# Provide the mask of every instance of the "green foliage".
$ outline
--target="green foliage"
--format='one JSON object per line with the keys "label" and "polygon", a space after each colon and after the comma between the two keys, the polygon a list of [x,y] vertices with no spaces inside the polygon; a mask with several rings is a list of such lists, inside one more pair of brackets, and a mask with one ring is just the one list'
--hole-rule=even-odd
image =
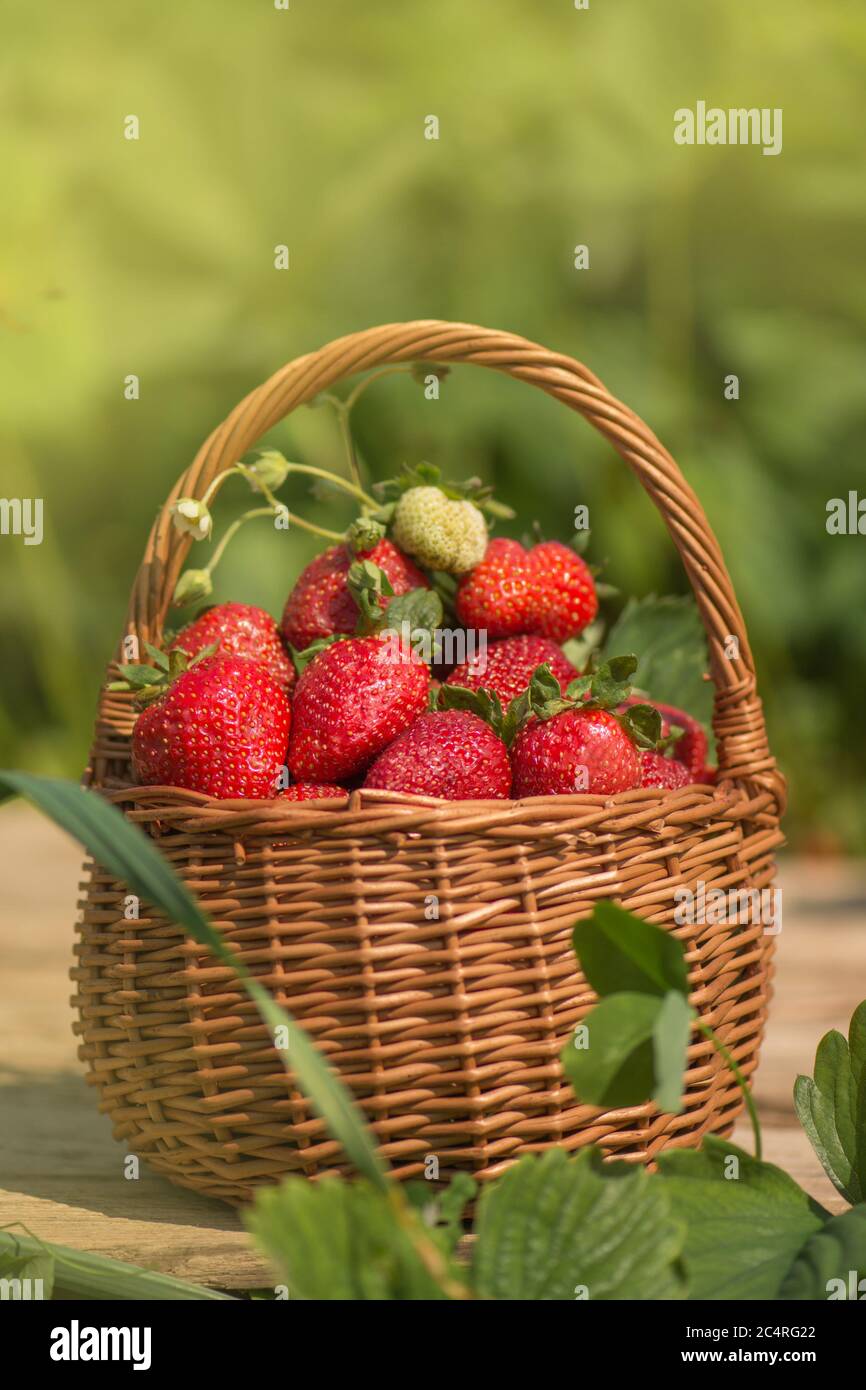
{"label": "green foliage", "polygon": [[673,1215],[684,1223],[688,1231],[683,1251],[690,1299],[735,1300],[777,1297],[789,1269],[806,1241],[821,1228],[828,1215],[781,1169],[755,1159],[728,1141],[707,1135],[700,1150],[668,1150],[660,1155],[661,1181],[668,1192]]}
{"label": "green foliage", "polygon": [[325,1180],[314,1185],[302,1178],[289,1178],[279,1186],[261,1189],[245,1215],[247,1226],[285,1279],[291,1297],[307,1300],[438,1300],[446,1297],[439,1279],[432,1276],[405,1227],[400,1223],[392,1194],[385,1193],[364,1181]]}
{"label": "green foliage", "polygon": [[818,1045],[813,1078],[799,1075],[794,1086],[794,1101],[798,1116],[827,1174],[841,1193],[852,1203],[862,1202],[866,1197],[866,1001],[857,1008],[851,1020],[848,1041],[836,1029],[827,1033]]}
{"label": "green foliage", "polygon": [[704,679],[708,666],[706,639],[696,605],[691,598],[649,596],[643,599],[630,599],[606,638],[602,654],[625,650],[637,654],[637,684],[655,700],[675,705],[708,725],[712,715],[712,685]]}
{"label": "green foliage", "polygon": [[688,1002],[688,981],[682,945],[670,934],[611,903],[597,903],[590,918],[576,924],[573,935],[574,948],[584,973],[600,999],[560,1056],[564,1070],[580,1100],[610,1109],[654,1100],[660,1109],[676,1113],[681,1109],[682,1084],[693,1013]]}
{"label": "green foliage", "polygon": [[686,1229],[672,1217],[665,1190],[643,1170],[624,1163],[604,1163],[598,1151],[585,1150],[572,1158],[556,1148],[540,1157],[527,1155],[482,1192],[476,1224],[477,1246],[473,1256],[473,1283],[478,1297],[516,1301],[545,1300],[671,1299],[684,1297],[684,1282],[679,1259]]}
{"label": "green foliage", "polygon": [[829,1298],[860,1298],[866,1289],[866,1205],[860,1205],[829,1220],[823,1228],[809,1238],[798,1254],[780,1288],[779,1297],[786,1300],[823,1300]]}

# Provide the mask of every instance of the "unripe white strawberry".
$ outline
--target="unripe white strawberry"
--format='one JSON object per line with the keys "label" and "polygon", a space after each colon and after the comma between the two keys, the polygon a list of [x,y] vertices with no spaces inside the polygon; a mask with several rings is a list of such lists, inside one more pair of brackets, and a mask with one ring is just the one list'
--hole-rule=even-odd
{"label": "unripe white strawberry", "polygon": [[393,521],[393,539],[398,546],[426,568],[453,574],[462,574],[470,570],[483,559],[487,544],[487,526],[482,512],[471,501],[448,498],[438,486],[419,486],[406,491],[397,504]]}

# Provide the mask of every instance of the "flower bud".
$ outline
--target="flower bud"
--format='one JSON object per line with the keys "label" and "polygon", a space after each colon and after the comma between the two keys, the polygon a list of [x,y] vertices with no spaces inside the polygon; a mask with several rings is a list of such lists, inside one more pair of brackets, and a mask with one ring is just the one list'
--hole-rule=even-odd
{"label": "flower bud", "polygon": [[281,487],[289,472],[289,464],[280,451],[276,450],[266,450],[261,453],[255,463],[247,466],[246,473],[249,482],[254,491],[260,492],[264,489],[257,484],[262,483],[268,490],[273,491]]}
{"label": "flower bud", "polygon": [[174,606],[179,607],[208,597],[212,594],[213,588],[210,572],[205,569],[188,569],[181,574],[176,585],[172,601]]}

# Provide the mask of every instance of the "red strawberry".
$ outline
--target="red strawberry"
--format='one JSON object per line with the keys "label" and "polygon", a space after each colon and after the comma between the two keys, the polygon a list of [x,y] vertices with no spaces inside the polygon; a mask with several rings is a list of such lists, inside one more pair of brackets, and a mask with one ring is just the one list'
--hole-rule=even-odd
{"label": "red strawberry", "polygon": [[299,677],[293,703],[293,724],[288,756],[289,769],[296,780],[328,781],[352,777],[363,769],[427,707],[430,681],[429,669],[410,648],[400,645],[396,656],[391,644],[376,637],[340,639],[317,654]]}
{"label": "red strawberry", "polygon": [[644,751],[640,753],[641,767],[640,786],[668,789],[676,789],[692,783],[692,779],[685,765],[673,758],[654,751]]}
{"label": "red strawberry", "polygon": [[457,615],[464,626],[487,631],[491,640],[533,631],[533,604],[532,581],[527,552],[517,541],[497,537],[489,543],[483,560],[459,582],[455,602]]}
{"label": "red strawberry", "polygon": [[658,710],[662,720],[662,739],[670,737],[671,726],[678,726],[684,732],[673,744],[671,750],[674,758],[685,765],[691,775],[690,781],[698,781],[702,773],[706,772],[706,759],[708,748],[708,741],[706,733],[701,723],[688,713],[676,707],[656,701],[646,701],[641,697],[633,695],[623,702],[623,708],[640,703],[650,703]]}
{"label": "red strawberry", "polygon": [[457,615],[464,626],[487,630],[490,640],[529,633],[544,636],[556,642],[562,642],[582,631],[597,614],[598,602],[592,574],[585,562],[570,548],[555,541],[541,543],[528,551],[517,542],[498,538],[489,543],[484,560],[460,581],[455,599]]}
{"label": "red strawberry", "polygon": [[364,787],[427,795],[452,800],[508,798],[511,786],[511,769],[506,745],[480,717],[466,710],[451,709],[424,713],[377,757],[367,775]]}
{"label": "red strawberry", "polygon": [[279,793],[279,799],[283,799],[295,801],[303,801],[317,799],[329,799],[348,795],[347,789],[336,785],[322,784],[307,782],[298,782],[293,784]]}
{"label": "red strawberry", "polygon": [[346,545],[334,546],[321,553],[302,571],[287,600],[281,622],[283,636],[296,650],[303,650],[317,640],[338,633],[353,633],[359,617],[357,605],[347,586],[348,571],[355,561],[369,560],[383,571],[390,582],[395,596],[403,595],[413,589],[430,587],[427,579],[411,560],[386,538],[370,549],[355,553]]}
{"label": "red strawberry", "polygon": [[592,573],[582,558],[568,546],[556,541],[539,543],[529,553],[530,563],[535,575],[536,623],[534,630],[560,644],[578,634],[594,619],[598,610],[598,601]]}
{"label": "red strawberry", "polygon": [[613,714],[606,710],[593,708],[571,708],[545,720],[534,719],[518,734],[512,750],[513,792],[515,798],[584,792],[600,795],[609,795],[636,787],[640,781],[641,767],[638,749]]}
{"label": "red strawberry", "polygon": [[270,614],[258,607],[232,602],[227,602],[207,609],[177,634],[168,650],[182,649],[192,658],[203,648],[218,644],[220,654],[246,657],[262,664],[287,694],[295,681],[295,671],[284,647],[276,622]]}
{"label": "red strawberry", "polygon": [[285,761],[291,718],[290,702],[278,684],[261,664],[242,657],[214,655],[181,672],[167,690],[139,714],[132,736],[133,767],[141,784],[181,787],[219,798],[268,798],[274,796],[277,780]]}
{"label": "red strawberry", "polygon": [[496,694],[504,707],[528,688],[533,672],[544,662],[563,687],[567,686],[579,673],[555,642],[543,637],[525,635],[492,642],[484,653],[478,652],[472,661],[456,666],[447,679],[446,684],[476,690],[482,687]]}

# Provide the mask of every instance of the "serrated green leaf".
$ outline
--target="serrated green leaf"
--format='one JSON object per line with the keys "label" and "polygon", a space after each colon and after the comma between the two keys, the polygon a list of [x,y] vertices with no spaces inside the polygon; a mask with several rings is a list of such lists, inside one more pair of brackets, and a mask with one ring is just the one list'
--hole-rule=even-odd
{"label": "serrated green leaf", "polygon": [[82,843],[97,863],[172,920],[186,928],[192,938],[233,969],[270,1029],[284,1029],[289,1048],[280,1050],[280,1055],[359,1171],[378,1184],[385,1184],[381,1161],[368,1131],[350,1096],[303,1029],[250,974],[225,942],[150,838],[99,795],[70,782],[10,771],[0,771],[0,788],[6,788],[30,800],[56,823]]}
{"label": "serrated green leaf", "polygon": [[441,1300],[448,1297],[420,1257],[407,1229],[398,1221],[392,1196],[363,1180],[350,1183],[334,1177],[313,1185],[300,1176],[286,1179],[281,1185],[258,1190],[252,1207],[243,1212],[246,1225],[283,1275],[293,1298],[318,1301]]}
{"label": "serrated green leaf", "polygon": [[660,1155],[661,1182],[669,1192],[672,1213],[686,1224],[687,1233],[683,1252],[691,1300],[775,1299],[802,1246],[823,1226],[828,1216],[789,1176],[776,1166],[758,1161],[727,1140],[707,1136],[700,1151],[669,1149]]}
{"label": "serrated green leaf", "polygon": [[794,1086],[794,1101],[798,1116],[826,1172],[839,1191],[853,1204],[866,1199],[866,1000],[852,1014],[848,1041],[835,1029],[822,1038],[816,1053],[814,1079],[799,1075]]}
{"label": "serrated green leaf", "polygon": [[831,1218],[817,1233],[812,1235],[801,1249],[782,1284],[778,1296],[784,1300],[823,1300],[866,1299],[866,1205],[859,1205],[846,1212]]}
{"label": "serrated green leaf", "polygon": [[640,599],[630,599],[616,623],[609,630],[602,649],[602,658],[618,651],[634,652],[638,660],[641,686],[653,700],[674,705],[685,710],[709,726],[712,715],[713,685],[703,678],[709,667],[706,637],[695,602],[691,597],[657,597],[653,595]]}
{"label": "serrated green leaf", "polygon": [[[390,600],[379,622],[380,631],[388,629],[400,632],[404,623],[408,623],[412,642],[425,635],[435,644],[435,631],[441,628],[443,613],[442,599],[434,589],[417,588]],[[433,655],[434,660],[439,655],[434,646]]]}
{"label": "serrated green leaf", "polygon": [[572,1158],[559,1148],[540,1156],[526,1156],[481,1192],[476,1226],[477,1242],[473,1257],[473,1285],[480,1298],[515,1301],[571,1301],[588,1295],[590,1300],[665,1300],[685,1297],[680,1257],[685,1230],[672,1216],[661,1183],[653,1183],[646,1171],[624,1163],[604,1163],[596,1151],[584,1150]]}
{"label": "serrated green leaf", "polygon": [[620,721],[639,748],[656,749],[661,736],[661,716],[656,708],[649,704],[633,705],[621,715]]}
{"label": "serrated green leaf", "polygon": [[688,998],[688,978],[683,946],[671,933],[642,919],[611,902],[596,903],[590,917],[576,923],[573,933],[573,945],[583,971],[592,987],[600,997],[624,991],[662,996],[673,990]]}

